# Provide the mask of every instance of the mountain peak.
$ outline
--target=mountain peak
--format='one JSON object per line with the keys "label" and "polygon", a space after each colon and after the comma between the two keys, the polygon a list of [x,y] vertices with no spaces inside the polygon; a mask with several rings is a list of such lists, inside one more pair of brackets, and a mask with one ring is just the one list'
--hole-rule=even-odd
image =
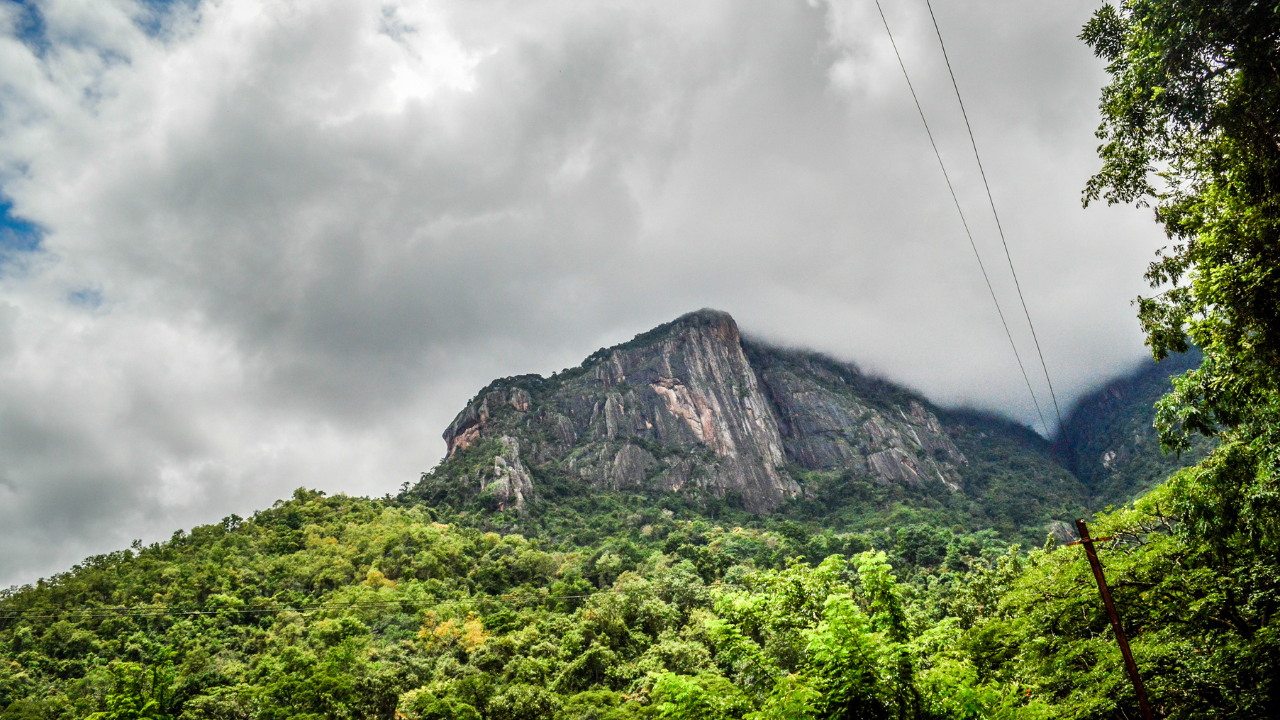
{"label": "mountain peak", "polygon": [[715,338],[727,343],[736,344],[741,342],[740,334],[736,322],[729,313],[709,308],[705,308],[679,316],[675,319],[638,334],[631,340],[609,348],[602,348],[584,360],[583,366],[587,366],[617,351],[625,351],[651,345],[667,337],[690,331],[705,330],[709,332],[708,337]]}
{"label": "mountain peak", "polygon": [[[483,492],[494,489],[497,506],[519,507],[536,489],[521,486],[520,501],[496,477],[527,476],[522,463],[549,468],[592,485],[613,490],[644,489],[675,492],[697,487],[718,496],[737,495],[744,506],[758,512],[772,509],[799,492],[798,484],[782,470],[786,460],[776,422],[742,347],[737,325],[728,313],[706,309],[682,316],[619,345],[592,353],[581,366],[550,378],[524,376],[493,382],[459,414],[444,433],[449,461],[461,462],[487,440],[499,440],[503,448],[520,447],[520,457],[503,454],[504,467],[489,468],[489,460],[481,458],[477,477],[468,480]],[[496,451],[497,445],[490,443],[484,453]]]}
{"label": "mountain peak", "polygon": [[595,351],[580,366],[551,377],[519,376],[492,382],[461,411],[443,434],[449,453],[437,476],[452,476],[450,494],[469,488],[497,507],[519,509],[542,493],[535,480],[613,491],[672,493],[704,492],[719,497],[735,496],[745,509],[764,513],[801,494],[788,462],[807,472],[851,472],[885,485],[936,486],[944,493],[961,490],[959,468],[967,462],[926,402],[872,387],[854,368],[813,354],[778,350],[752,342],[744,345],[735,320],[726,312],[704,308],[679,317],[616,346]]}

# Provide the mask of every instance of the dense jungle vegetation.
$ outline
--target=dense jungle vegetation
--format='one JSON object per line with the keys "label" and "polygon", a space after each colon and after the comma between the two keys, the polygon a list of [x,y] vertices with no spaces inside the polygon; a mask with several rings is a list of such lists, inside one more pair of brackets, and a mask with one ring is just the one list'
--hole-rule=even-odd
{"label": "dense jungle vegetation", "polygon": [[[0,702],[4,718],[394,718],[526,718],[1111,717],[1132,704],[1127,680],[1080,549],[1046,546],[1026,554],[990,531],[968,534],[922,524],[862,533],[811,533],[794,521],[765,522],[769,529],[728,527],[685,513],[602,498],[591,514],[565,518],[601,532],[593,547],[484,531],[475,525],[492,520],[483,510],[451,514],[393,499],[368,500],[303,491],[246,521],[234,516],[157,544],[92,558],[68,572],[0,599]],[[1233,588],[1209,568],[1185,572],[1204,556],[1181,540],[1163,507],[1176,503],[1176,483],[1100,520],[1096,531],[1117,537],[1103,556],[1153,697],[1168,717],[1262,717],[1276,673],[1274,640],[1265,631],[1243,636],[1257,610],[1233,606]]]}
{"label": "dense jungle vegetation", "polygon": [[[732,512],[607,495],[547,507],[525,535],[491,530],[511,525],[483,507],[427,503],[419,493],[369,500],[303,491],[256,515],[177,533],[167,542],[91,558],[68,572],[0,596],[0,717],[125,719],[212,718],[612,719],[635,718],[1131,718],[1141,716],[1080,547],[1058,547],[1052,537],[1030,551],[993,530],[975,532],[923,522],[839,532],[781,516],[740,523]],[[1198,346],[1204,359],[1178,379],[1157,413],[1162,443],[1185,450],[1196,433],[1218,441],[1201,463],[1177,472],[1133,503],[1095,517],[1094,534],[1111,537],[1099,551],[1158,718],[1267,718],[1280,703],[1280,143],[1280,6],[1244,0],[1126,0],[1098,11],[1081,36],[1108,63],[1113,82],[1103,91],[1102,169],[1086,189],[1086,199],[1149,204],[1174,243],[1149,269],[1155,296],[1139,299],[1140,318],[1157,357]]]}

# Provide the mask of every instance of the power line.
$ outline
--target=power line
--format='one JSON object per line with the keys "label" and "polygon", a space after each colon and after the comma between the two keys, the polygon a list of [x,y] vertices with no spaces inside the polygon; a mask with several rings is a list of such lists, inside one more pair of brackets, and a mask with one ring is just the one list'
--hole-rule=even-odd
{"label": "power line", "polygon": [[1026,319],[1028,323],[1050,393],[1059,424],[1059,431],[1063,426],[1063,421],[1056,396],[1033,322],[1030,316],[1011,257],[1003,230],[979,153],[971,126],[945,46],[930,0],[926,2],[962,114],[982,179],[1008,264]]}
{"label": "power line", "polygon": [[270,607],[234,608],[220,608],[208,610],[186,610],[165,606],[140,609],[132,609],[127,607],[107,608],[97,608],[90,610],[38,615],[19,612],[0,615],[0,621],[10,620],[87,619],[128,617],[201,616],[295,612],[309,614],[328,610],[370,608],[393,606],[410,606],[434,608],[462,605],[473,605],[487,601],[526,603],[588,598],[602,594],[622,594],[619,590],[603,589],[594,593],[586,594],[537,596],[508,594],[447,600],[423,600],[406,598],[395,600],[342,603],[321,603],[300,607],[277,605]]}
{"label": "power line", "polygon": [[1042,424],[1048,433],[1048,427],[1021,358],[983,262],[954,189],[916,93],[887,21],[879,0],[875,0],[883,24],[909,88],[920,118],[925,129],[967,236],[983,276],[1009,342]]}

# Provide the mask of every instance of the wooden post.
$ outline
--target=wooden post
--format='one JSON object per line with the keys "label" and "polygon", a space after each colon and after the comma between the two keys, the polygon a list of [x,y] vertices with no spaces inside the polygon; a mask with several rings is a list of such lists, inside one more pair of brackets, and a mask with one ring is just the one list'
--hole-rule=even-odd
{"label": "wooden post", "polygon": [[1137,697],[1146,720],[1154,720],[1145,689],[1113,601],[1099,560],[1094,547],[1095,540],[1090,537],[1087,526],[1082,519],[1077,519],[1075,523],[1080,537],[1079,544],[1083,545],[1116,638]]}

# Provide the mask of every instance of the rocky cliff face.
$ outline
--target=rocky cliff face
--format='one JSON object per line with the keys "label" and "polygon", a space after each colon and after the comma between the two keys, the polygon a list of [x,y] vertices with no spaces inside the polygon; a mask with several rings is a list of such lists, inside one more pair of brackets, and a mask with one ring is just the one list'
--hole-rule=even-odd
{"label": "rocky cliff face", "polygon": [[1057,449],[1030,429],[986,413],[938,408],[917,393],[866,375],[855,366],[811,352],[782,349],[741,337],[732,317],[707,309],[681,317],[618,346],[597,351],[576,368],[548,377],[529,375],[499,379],[480,391],[445,430],[448,457],[409,494],[419,502],[522,511],[547,498],[578,499],[603,491],[664,501],[671,494],[690,496],[697,508],[711,495],[760,514],[784,506],[793,516],[848,526],[932,522],[994,528],[1035,543],[1058,523],[1131,497],[1134,491],[1159,480],[1181,462],[1161,455],[1151,431],[1151,403],[1167,383],[1167,371],[1124,379],[1081,401],[1068,419]]}
{"label": "rocky cliff face", "polygon": [[954,492],[961,490],[961,468],[968,462],[925,401],[889,384],[864,377],[855,366],[840,363],[816,354],[783,351],[758,343],[747,343],[748,354],[770,399],[789,460],[804,469],[819,471],[840,470],[886,483],[904,483],[916,486],[935,479]]}
{"label": "rocky cliff face", "polygon": [[767,512],[801,493],[797,472],[839,473],[884,485],[940,488],[943,492],[964,493],[966,458],[927,401],[907,391],[863,376],[856,367],[810,353],[780,350],[761,343],[743,340],[733,319],[723,312],[704,310],[681,317],[619,346],[598,351],[577,368],[549,378],[522,376],[497,380],[474,397],[443,433],[449,452],[443,467],[466,468],[467,483],[500,508],[522,508],[539,494],[539,482],[575,482],[586,491],[699,492],[738,499],[748,511]]}
{"label": "rocky cliff face", "polygon": [[690,314],[619,347],[598,352],[577,369],[549,379],[527,376],[497,381],[480,393],[454,420],[444,434],[450,460],[486,438],[519,439],[522,460],[549,473],[568,475],[597,488],[678,491],[696,488],[720,496],[735,494],[752,510],[768,510],[800,492],[797,484],[783,469],[786,460],[777,420],[742,349],[738,329],[731,316],[711,310]]}

